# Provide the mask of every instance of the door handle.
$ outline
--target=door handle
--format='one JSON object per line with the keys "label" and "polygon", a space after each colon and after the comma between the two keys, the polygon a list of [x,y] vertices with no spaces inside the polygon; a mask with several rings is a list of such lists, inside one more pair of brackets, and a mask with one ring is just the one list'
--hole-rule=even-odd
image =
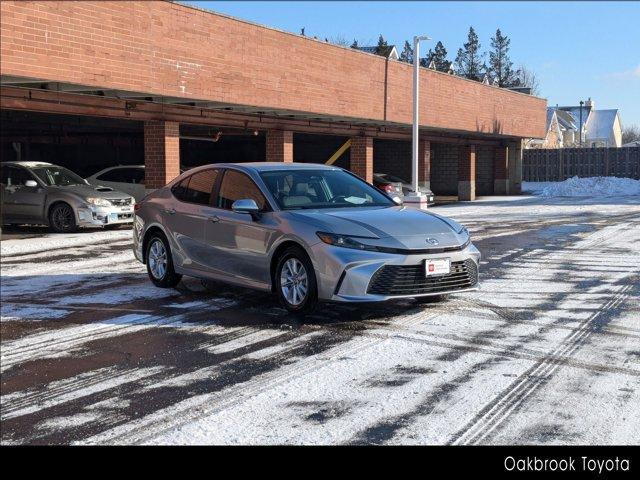
{"label": "door handle", "polygon": [[216,215],[209,217],[209,221],[216,223],[220,221],[220,218]]}
{"label": "door handle", "polygon": [[176,213],[176,210],[172,208],[170,209],[165,209],[164,212],[168,214],[172,215]]}

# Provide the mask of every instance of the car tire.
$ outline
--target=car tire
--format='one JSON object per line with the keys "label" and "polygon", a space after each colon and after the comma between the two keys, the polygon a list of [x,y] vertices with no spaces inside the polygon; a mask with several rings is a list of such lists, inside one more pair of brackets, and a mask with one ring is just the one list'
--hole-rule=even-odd
{"label": "car tire", "polygon": [[154,285],[161,288],[173,288],[180,282],[182,275],[175,272],[173,264],[172,257],[168,241],[164,235],[154,233],[147,243],[146,256],[145,255],[148,276]]}
{"label": "car tire", "polygon": [[274,276],[275,290],[281,304],[291,313],[304,314],[312,313],[318,303],[317,294],[317,283],[314,269],[311,260],[303,249],[299,247],[290,247],[283,252],[276,265]]}
{"label": "car tire", "polygon": [[70,233],[76,231],[77,227],[74,210],[68,203],[58,203],[51,208],[49,214],[49,225],[52,231],[56,233]]}

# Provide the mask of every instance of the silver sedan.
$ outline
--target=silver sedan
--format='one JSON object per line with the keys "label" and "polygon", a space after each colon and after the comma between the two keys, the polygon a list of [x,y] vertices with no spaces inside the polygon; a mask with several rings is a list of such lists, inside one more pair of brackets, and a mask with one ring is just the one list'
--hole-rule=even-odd
{"label": "silver sedan", "polygon": [[429,212],[405,207],[346,170],[326,165],[272,163],[211,164],[187,171],[137,204],[134,223],[134,252],[138,260],[146,264],[150,280],[159,287],[173,287],[186,275],[274,292],[289,311],[307,313],[320,301],[369,302],[411,297],[433,297],[477,288],[480,253],[471,242],[468,231],[456,222]]}
{"label": "silver sedan", "polygon": [[93,186],[71,171],[63,167],[44,162],[3,162],[1,186],[2,224],[48,224],[53,231],[61,233],[72,232],[78,227],[107,227],[133,222],[134,198],[127,194],[116,191],[109,187]]}

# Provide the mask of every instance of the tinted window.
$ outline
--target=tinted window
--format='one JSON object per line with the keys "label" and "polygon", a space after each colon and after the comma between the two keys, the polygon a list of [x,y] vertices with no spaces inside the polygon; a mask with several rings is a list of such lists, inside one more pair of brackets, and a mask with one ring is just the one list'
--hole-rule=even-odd
{"label": "tinted window", "polygon": [[178,200],[185,201],[186,197],[187,189],[190,178],[191,177],[187,177],[172,187],[172,193]]}
{"label": "tinted window", "polygon": [[23,186],[26,180],[33,180],[32,176],[25,170],[21,168],[9,166],[2,166],[2,184],[6,186]]}
{"label": "tinted window", "polygon": [[208,169],[194,174],[181,181],[180,183],[173,187],[172,191],[175,197],[182,201],[206,205],[210,204],[211,193],[217,177],[218,170],[214,169]]}
{"label": "tinted window", "polygon": [[246,174],[233,170],[227,170],[224,175],[217,200],[217,207],[230,210],[234,201],[241,199],[253,199],[256,203],[261,211],[265,210],[267,206],[266,200],[255,183]]}

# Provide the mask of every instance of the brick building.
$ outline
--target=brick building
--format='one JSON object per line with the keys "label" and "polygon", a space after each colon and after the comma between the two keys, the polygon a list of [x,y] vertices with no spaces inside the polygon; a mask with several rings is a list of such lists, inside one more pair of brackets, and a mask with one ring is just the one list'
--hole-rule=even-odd
{"label": "brick building", "polygon": [[[375,170],[410,178],[412,66],[390,59],[269,28],[189,6],[164,1],[114,2],[40,2],[4,1],[0,3],[1,38],[0,95],[2,114],[2,159],[50,160],[88,175],[109,164],[145,163],[146,186],[156,189],[178,174],[181,167],[224,161],[325,161],[349,139],[352,145],[336,162],[370,181]],[[420,182],[430,183],[436,194],[458,194],[461,199],[473,199],[476,195],[520,192],[522,139],[545,137],[546,100],[427,69],[420,69]]]}

